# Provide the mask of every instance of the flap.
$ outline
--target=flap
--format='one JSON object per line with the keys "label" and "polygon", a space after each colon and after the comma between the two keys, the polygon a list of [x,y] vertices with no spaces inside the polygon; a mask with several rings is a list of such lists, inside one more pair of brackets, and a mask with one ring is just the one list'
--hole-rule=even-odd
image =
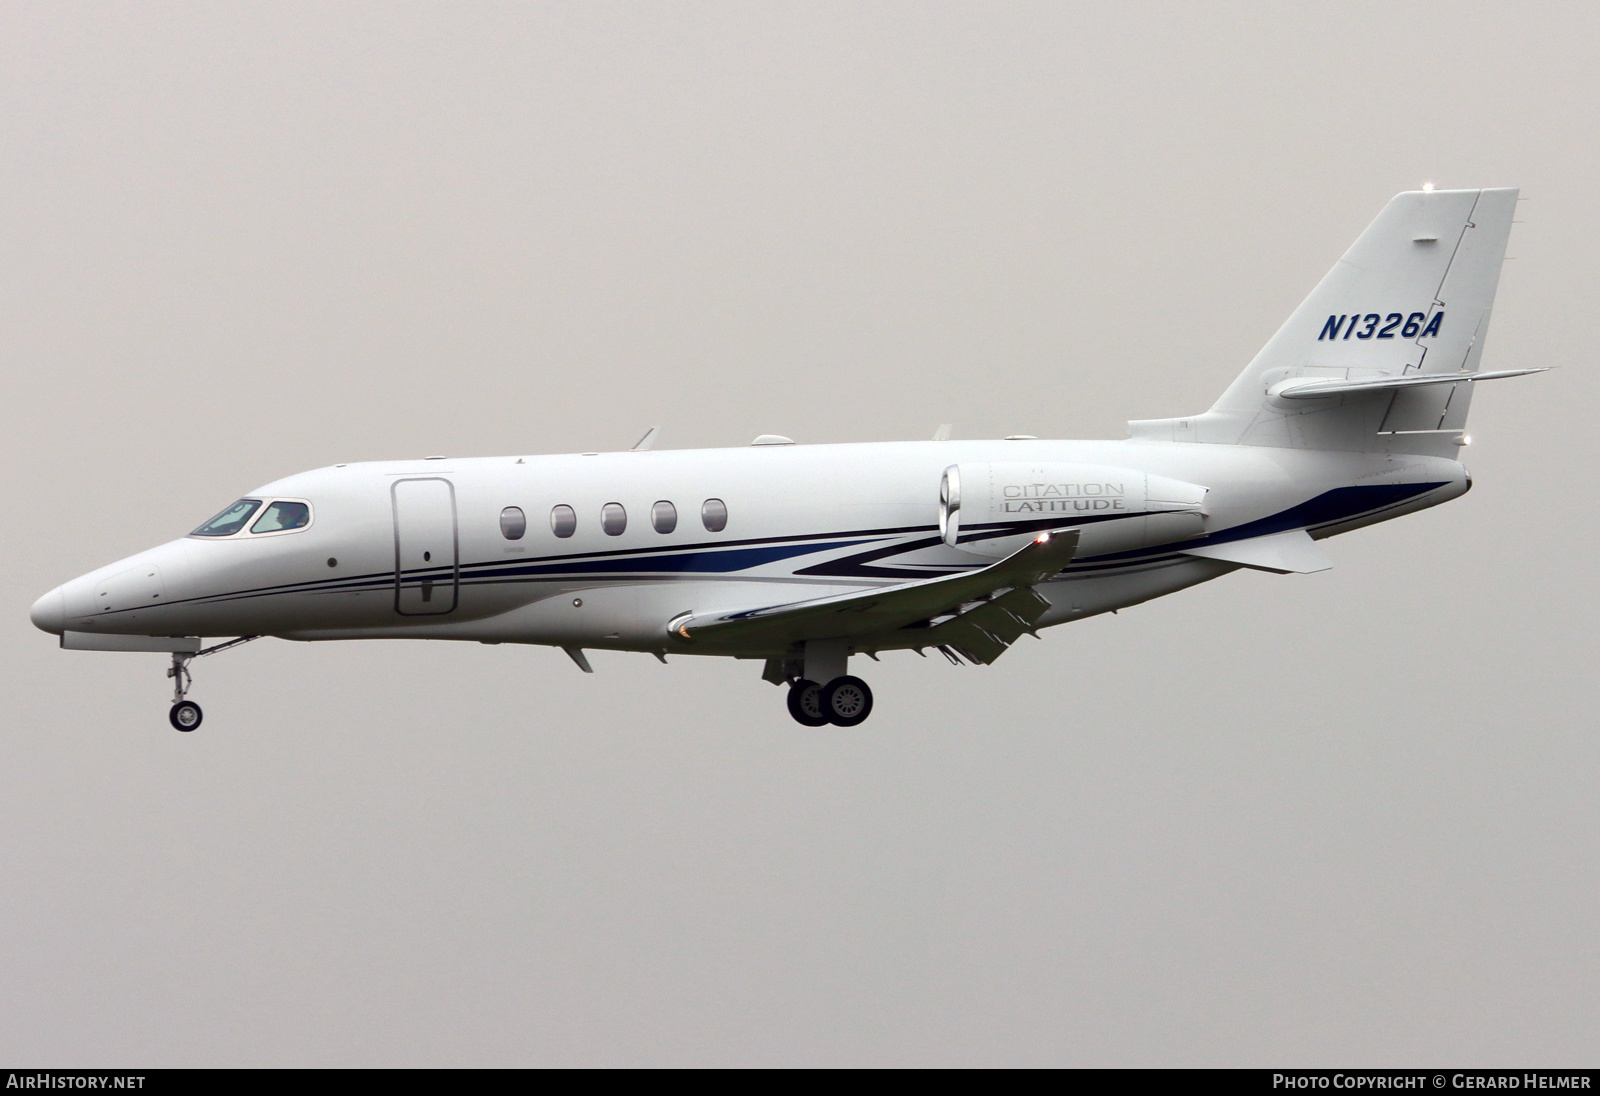
{"label": "flap", "polygon": [[1276,573],[1313,573],[1330,569],[1334,564],[1318,543],[1305,530],[1294,530],[1243,540],[1186,549],[1183,554],[1229,562]]}
{"label": "flap", "polygon": [[1013,590],[991,600],[979,603],[951,618],[936,622],[927,631],[927,645],[941,647],[948,655],[951,648],[972,663],[991,664],[1023,634],[1034,633],[1034,624],[1050,608],[1050,602],[1035,590],[1026,588]]}

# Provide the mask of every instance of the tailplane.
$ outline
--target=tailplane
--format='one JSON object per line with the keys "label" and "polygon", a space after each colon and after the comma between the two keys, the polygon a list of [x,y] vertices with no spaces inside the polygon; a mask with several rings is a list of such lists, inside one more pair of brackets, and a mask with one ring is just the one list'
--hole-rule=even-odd
{"label": "tailplane", "polygon": [[1536,371],[1523,369],[1480,374],[1479,364],[1517,199],[1517,189],[1404,192],[1394,198],[1206,414],[1187,418],[1130,422],[1133,438],[1317,449],[1399,452],[1456,457],[1475,381]]}

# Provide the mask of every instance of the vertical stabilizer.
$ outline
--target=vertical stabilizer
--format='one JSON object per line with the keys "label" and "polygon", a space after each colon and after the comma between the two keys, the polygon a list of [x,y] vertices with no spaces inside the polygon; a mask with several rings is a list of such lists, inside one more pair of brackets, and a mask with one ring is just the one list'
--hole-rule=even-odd
{"label": "vertical stabilizer", "polygon": [[1515,189],[1405,192],[1395,197],[1211,408],[1201,416],[1130,423],[1134,438],[1361,451],[1382,450],[1455,456],[1473,385],[1465,382],[1365,389],[1313,398],[1283,398],[1286,380],[1360,381],[1477,372],[1518,195]]}

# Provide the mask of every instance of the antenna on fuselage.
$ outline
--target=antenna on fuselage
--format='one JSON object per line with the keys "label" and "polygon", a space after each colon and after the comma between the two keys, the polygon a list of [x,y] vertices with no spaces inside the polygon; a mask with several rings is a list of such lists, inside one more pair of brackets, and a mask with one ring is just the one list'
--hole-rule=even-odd
{"label": "antenna on fuselage", "polygon": [[660,426],[652,426],[648,430],[631,449],[631,451],[646,451],[650,450],[660,430]]}

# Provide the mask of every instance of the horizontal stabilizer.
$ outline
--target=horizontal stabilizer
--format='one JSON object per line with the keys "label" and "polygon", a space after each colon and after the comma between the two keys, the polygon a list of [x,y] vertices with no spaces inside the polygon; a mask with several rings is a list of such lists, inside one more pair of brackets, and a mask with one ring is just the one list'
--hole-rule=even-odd
{"label": "horizontal stabilizer", "polygon": [[[779,647],[812,639],[837,638],[887,632],[951,613],[971,602],[983,600],[1002,590],[1028,588],[1055,575],[1070,563],[1077,549],[1078,531],[1043,533],[1006,558],[984,568],[865,591],[755,609],[674,620],[668,627],[680,638],[717,644],[736,643],[742,646]],[[1001,632],[1009,630],[998,619],[991,622]],[[1023,630],[1033,622],[1023,612]]]}
{"label": "horizontal stabilizer", "polygon": [[1318,543],[1305,530],[1295,530],[1255,538],[1187,549],[1183,554],[1219,560],[1275,573],[1314,573],[1329,569],[1334,565]]}
{"label": "horizontal stabilizer", "polygon": [[1294,378],[1280,382],[1269,389],[1269,395],[1280,399],[1303,400],[1362,393],[1377,392],[1433,385],[1478,381],[1528,375],[1547,371],[1549,367],[1471,373],[1465,372],[1442,374],[1416,374],[1354,379]]}

